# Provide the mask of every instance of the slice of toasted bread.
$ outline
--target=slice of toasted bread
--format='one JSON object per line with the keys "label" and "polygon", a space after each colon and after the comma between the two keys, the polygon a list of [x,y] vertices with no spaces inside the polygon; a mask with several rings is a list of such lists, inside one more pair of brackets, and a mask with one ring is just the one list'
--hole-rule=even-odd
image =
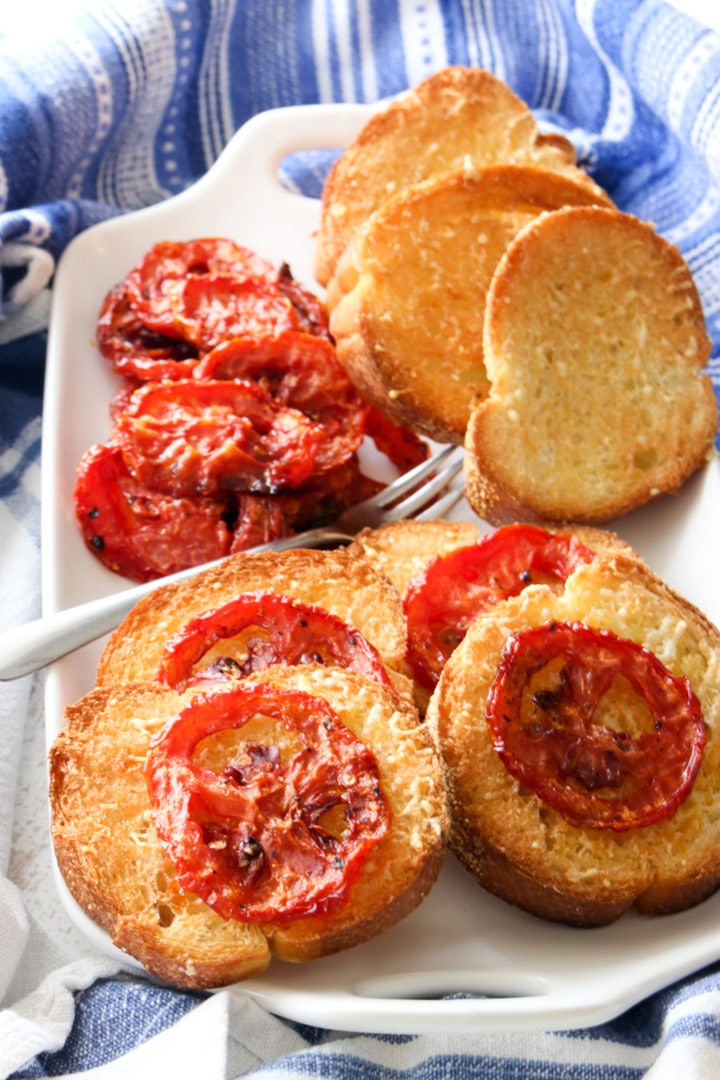
{"label": "slice of toasted bread", "polygon": [[443,520],[425,521],[409,519],[385,524],[377,528],[362,530],[354,539],[351,548],[358,551],[378,570],[388,577],[402,597],[410,580],[425,567],[433,558],[477,542],[482,532],[481,524],[468,521],[454,522]]}
{"label": "slice of toasted bread", "polygon": [[331,330],[336,341],[338,358],[364,396],[397,422],[441,442],[462,443],[474,397],[487,394],[488,382],[483,353],[484,301],[496,267],[509,242],[526,223],[547,210],[608,200],[564,175],[535,167],[502,164],[443,176],[407,188],[384,204],[356,234],[340,263],[328,290]]}
{"label": "slice of toasted bread", "polygon": [[[97,685],[113,687],[125,683],[148,681],[155,679],[167,641],[198,615],[224,605],[241,593],[266,591],[316,605],[338,616],[361,633],[378,651],[387,668],[405,677],[406,630],[399,598],[386,579],[375,571],[368,561],[344,549],[322,550],[297,549],[283,552],[239,553],[223,563],[178,584],[158,588],[138,603],[112,634],[99,660],[96,678]],[[244,647],[244,638],[234,647],[232,638],[224,638],[203,656],[196,667],[207,667],[219,656],[235,657]]]}
{"label": "slice of toasted bread", "polygon": [[478,514],[495,524],[516,519],[603,522],[680,486],[709,456],[717,427],[718,409],[710,379],[702,373],[711,349],[696,285],[680,252],[643,221],[610,208],[566,208],[540,216],[519,233],[500,261],[488,294],[484,335],[485,361],[491,385],[490,393],[473,408],[466,439],[466,481],[469,501]]}
{"label": "slice of toasted bread", "polygon": [[386,199],[403,188],[436,175],[460,169],[467,159],[476,167],[501,162],[536,165],[573,176],[589,186],[596,185],[576,164],[573,145],[562,136],[541,135],[529,107],[501,80],[483,69],[455,66],[439,71],[374,115],[336,161],[325,183],[322,200],[321,223],[316,250],[315,275],[320,284],[327,285],[340,257],[355,231]]}
{"label": "slice of toasted bread", "polygon": [[373,753],[378,765],[381,789],[390,807],[391,827],[369,854],[345,904],[332,913],[267,926],[222,918],[194,894],[179,888],[175,868],[161,846],[154,825],[144,768],[150,739],[193,697],[151,683],[96,689],[67,711],[67,724],[50,750],[50,794],[53,838],[59,867],[73,896],[97,924],[153,974],[173,984],[188,987],[221,986],[262,972],[272,955],[298,962],[355,945],[387,928],[419,904],[434,882],[443,860],[448,819],[438,760],[426,730],[407,700],[370,679],[341,670],[309,665],[302,668],[276,668],[249,680],[254,686],[270,680],[276,686],[299,690],[328,701],[341,720]]}
{"label": "slice of toasted bread", "polygon": [[[632,905],[648,915],[682,910],[709,896],[720,884],[720,632],[697,610],[675,594],[637,560],[620,557],[585,564],[570,576],[562,593],[554,594],[544,586],[533,586],[478,618],[447,664],[429,706],[427,720],[444,760],[452,820],[450,845],[481,885],[504,899],[542,917],[581,926],[601,925],[612,921]],[[578,827],[510,774],[495,749],[486,714],[487,699],[509,637],[520,630],[560,620],[577,620],[646,646],[675,676],[688,678],[700,702],[708,738],[702,762],[690,794],[669,819],[626,831]],[[645,710],[620,682],[611,690],[619,696],[596,720],[628,732],[635,721],[648,725]]]}

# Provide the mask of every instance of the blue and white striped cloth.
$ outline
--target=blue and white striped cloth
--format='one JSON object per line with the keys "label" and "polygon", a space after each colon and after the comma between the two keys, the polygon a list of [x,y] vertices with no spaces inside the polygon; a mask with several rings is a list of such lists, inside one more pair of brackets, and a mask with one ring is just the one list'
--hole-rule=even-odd
{"label": "blue and white striped cloth", "polygon": [[[39,485],[42,384],[49,293],[56,261],[72,237],[97,221],[157,202],[180,191],[206,172],[235,131],[258,111],[302,103],[372,101],[395,94],[451,62],[486,67],[508,82],[546,124],[570,135],[583,162],[623,209],[643,217],[681,248],[696,278],[713,343],[710,373],[720,390],[720,35],[658,0],[235,0],[20,0],[17,11],[0,13],[0,601],[4,624],[23,622],[39,613]],[[30,799],[43,799],[20,763],[43,781],[40,676],[0,687],[0,1079],[68,1075],[91,1068],[95,1080],[138,1074],[201,1078],[335,1077],[344,1080],[564,1078],[578,1080],[720,1076],[720,963],[648,999],[611,1023],[590,1030],[403,1037],[352,1035],[283,1023],[241,996],[175,993],[51,941],[34,893],[42,859],[49,863],[47,836],[34,837],[38,862],[28,858],[22,818]],[[329,157],[321,153],[301,155],[288,166],[287,183],[315,196],[321,188]]]}

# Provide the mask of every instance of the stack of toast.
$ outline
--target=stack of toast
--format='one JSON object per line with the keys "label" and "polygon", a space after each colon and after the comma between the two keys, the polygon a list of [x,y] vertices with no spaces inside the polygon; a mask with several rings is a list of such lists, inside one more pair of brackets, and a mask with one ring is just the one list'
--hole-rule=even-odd
{"label": "stack of toast", "polygon": [[394,419],[440,442],[465,444],[468,498],[479,516],[495,524],[515,520],[604,522],[678,487],[709,458],[717,428],[717,402],[705,368],[711,347],[695,282],[680,251],[641,220],[622,211],[576,162],[567,140],[541,133],[530,110],[501,82],[483,70],[454,67],[438,73],[373,117],[338,159],[325,186],[315,274],[326,285],[330,322],[339,358],[361,392]]}

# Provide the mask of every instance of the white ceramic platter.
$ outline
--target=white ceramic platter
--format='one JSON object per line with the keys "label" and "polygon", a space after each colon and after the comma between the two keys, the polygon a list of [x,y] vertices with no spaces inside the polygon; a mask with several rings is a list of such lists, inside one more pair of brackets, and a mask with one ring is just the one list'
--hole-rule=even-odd
{"label": "white ceramic platter", "polygon": [[[720,894],[685,914],[651,920],[630,913],[610,927],[586,932],[545,923],[485,894],[451,858],[421,909],[380,938],[347,952],[302,966],[274,962],[265,975],[237,986],[272,1012],[299,1021],[343,1030],[401,1033],[512,1029],[574,1028],[606,1021],[654,991],[720,957]],[[57,274],[49,342],[43,444],[43,595],[46,614],[127,586],[86,552],[73,518],[72,493],[76,466],[85,449],[109,436],[108,404],[116,381],[93,343],[96,316],[105,295],[156,241],[214,235],[229,236],[277,264],[286,260],[301,283],[316,289],[312,275],[313,237],[319,218],[319,202],[288,192],[278,180],[278,165],[291,151],[343,147],[371,113],[365,106],[307,106],[261,114],[240,130],[209,174],[186,193],[154,207],[101,224],[80,235],[65,252]],[[720,466],[716,459],[675,497],[666,498],[613,524],[668,582],[720,624],[720,589],[717,554],[720,531]],[[54,664],[48,674],[46,700],[48,741],[60,730],[64,707],[91,688],[101,641]],[[114,952],[112,944],[80,911],[59,879],[60,894],[72,917],[101,950]],[[472,516],[466,505],[453,516]]]}

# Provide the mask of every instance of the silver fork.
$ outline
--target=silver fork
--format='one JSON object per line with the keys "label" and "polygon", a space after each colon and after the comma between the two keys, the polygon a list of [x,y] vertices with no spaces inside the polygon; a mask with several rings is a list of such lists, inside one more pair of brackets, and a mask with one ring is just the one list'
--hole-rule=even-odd
{"label": "silver fork", "polygon": [[[463,457],[460,448],[448,446],[395,480],[376,495],[350,508],[330,526],[311,530],[252,548],[253,552],[270,550],[279,551],[303,547],[317,548],[338,546],[348,543],[364,527],[376,527],[383,523],[410,518],[430,520],[440,518],[452,508],[464,494],[463,487],[452,487],[453,481],[462,470]],[[181,581],[224,561],[220,559],[63,610],[0,634],[0,681],[12,680],[37,670],[111,631],[142,597],[161,586]]]}

